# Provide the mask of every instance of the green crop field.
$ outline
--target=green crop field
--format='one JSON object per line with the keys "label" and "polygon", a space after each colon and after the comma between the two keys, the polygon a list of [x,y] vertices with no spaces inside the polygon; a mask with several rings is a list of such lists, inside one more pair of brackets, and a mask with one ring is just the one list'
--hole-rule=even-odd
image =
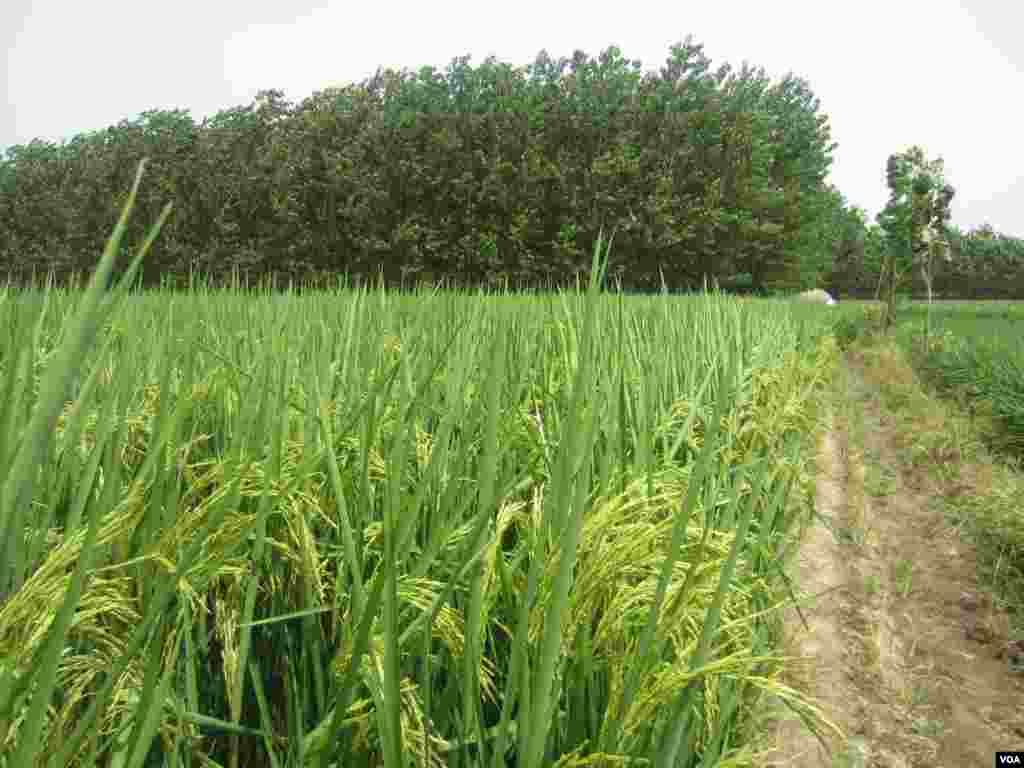
{"label": "green crop field", "polygon": [[821,307],[742,301],[725,296],[629,298],[589,289],[550,296],[358,290],[307,295],[101,291],[116,246],[116,234],[90,290],[0,293],[0,452],[0,765],[401,765],[617,765],[642,756],[666,765],[752,765],[749,740],[762,696],[771,692],[823,727],[821,714],[780,682],[778,608],[791,596],[780,567],[813,506],[815,444],[828,380],[839,358]]}
{"label": "green crop field", "polygon": [[[900,314],[899,339],[906,348],[913,351],[917,366],[931,382],[958,398],[968,409],[985,413],[991,423],[989,431],[990,442],[1012,456],[1024,457],[1024,304],[1007,302],[949,302],[933,305],[929,316],[927,304],[916,303],[905,308]],[[924,348],[924,329],[929,329],[929,345]]]}
{"label": "green crop field", "polygon": [[[1003,301],[937,301],[930,304],[924,301],[904,302],[898,308],[895,320],[895,338],[910,355],[915,367],[937,391],[952,398],[969,412],[982,415],[981,429],[991,446],[1011,458],[1024,458],[1024,303]],[[880,315],[881,304],[869,301],[845,301],[832,313],[834,330],[840,338],[850,339],[869,329]]]}

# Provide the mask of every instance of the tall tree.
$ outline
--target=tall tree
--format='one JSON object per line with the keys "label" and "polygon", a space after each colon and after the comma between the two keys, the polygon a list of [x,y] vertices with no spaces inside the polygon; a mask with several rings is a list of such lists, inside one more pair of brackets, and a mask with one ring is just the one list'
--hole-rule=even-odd
{"label": "tall tree", "polygon": [[945,181],[943,159],[928,160],[922,148],[915,145],[903,152],[890,155],[886,167],[886,180],[890,193],[889,202],[876,219],[886,235],[886,252],[882,272],[882,286],[886,298],[885,327],[890,327],[894,319],[896,295],[899,286],[916,265],[920,268],[930,289],[932,280],[932,256],[936,250],[943,250],[946,239],[945,226],[950,217],[949,206],[955,192]]}

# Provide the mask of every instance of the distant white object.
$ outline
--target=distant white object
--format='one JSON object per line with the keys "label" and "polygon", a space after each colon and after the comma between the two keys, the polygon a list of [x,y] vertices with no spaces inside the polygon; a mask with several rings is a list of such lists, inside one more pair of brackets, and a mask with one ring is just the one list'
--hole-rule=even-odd
{"label": "distant white object", "polygon": [[797,296],[797,300],[809,303],[816,303],[828,305],[834,305],[838,302],[827,292],[821,289],[814,289],[802,293]]}

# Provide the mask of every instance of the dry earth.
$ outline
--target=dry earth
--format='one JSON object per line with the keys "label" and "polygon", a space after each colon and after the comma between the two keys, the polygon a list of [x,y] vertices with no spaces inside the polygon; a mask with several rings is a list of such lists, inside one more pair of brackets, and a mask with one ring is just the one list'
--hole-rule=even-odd
{"label": "dry earth", "polygon": [[[786,616],[787,652],[810,659],[785,682],[817,699],[825,715],[841,728],[846,738],[826,738],[830,752],[796,719],[779,724],[768,766],[804,768],[827,766],[969,768],[993,765],[996,750],[1024,750],[1024,675],[1012,672],[1007,658],[1018,650],[1007,642],[1008,624],[978,587],[973,549],[948,522],[939,503],[940,489],[901,463],[899,424],[882,406],[873,376],[880,376],[855,357],[848,357],[850,392],[863,417],[864,457],[851,452],[847,425],[836,419],[836,429],[825,435],[819,450],[816,523],[806,531],[794,575],[802,596],[814,597],[800,609],[810,631],[794,608]],[[881,489],[864,492],[866,463],[883,479]]]}

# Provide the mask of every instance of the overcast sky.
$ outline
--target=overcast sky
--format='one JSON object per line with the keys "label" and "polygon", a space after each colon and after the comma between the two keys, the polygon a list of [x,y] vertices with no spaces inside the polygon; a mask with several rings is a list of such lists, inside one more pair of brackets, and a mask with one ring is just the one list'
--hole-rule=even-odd
{"label": "overcast sky", "polygon": [[723,62],[762,66],[775,81],[789,70],[808,80],[830,120],[836,148],[830,179],[851,203],[863,207],[871,220],[885,202],[884,166],[888,154],[921,143],[929,157],[943,156],[948,181],[954,185],[953,222],[966,230],[987,222],[1002,233],[1024,237],[1024,154],[1020,147],[1024,113],[1024,51],[1019,40],[1024,23],[1024,4],[1007,0],[907,0],[730,2],[617,4],[613,14],[590,2],[521,0],[514,5],[448,0],[378,3],[181,0],[175,3],[117,0],[0,0],[0,39],[8,50],[6,99],[0,106],[0,149],[39,138],[60,141],[83,131],[100,129],[150,109],[189,109],[197,120],[229,107],[249,103],[259,89],[280,88],[293,103],[328,85],[360,81],[380,66],[415,69],[428,63],[442,69],[455,56],[470,54],[475,66],[489,54],[516,66],[529,64],[542,48],[556,60],[578,48],[593,56],[614,43],[628,59],[641,59],[644,72],[662,67],[672,45],[691,33],[715,66]]}

